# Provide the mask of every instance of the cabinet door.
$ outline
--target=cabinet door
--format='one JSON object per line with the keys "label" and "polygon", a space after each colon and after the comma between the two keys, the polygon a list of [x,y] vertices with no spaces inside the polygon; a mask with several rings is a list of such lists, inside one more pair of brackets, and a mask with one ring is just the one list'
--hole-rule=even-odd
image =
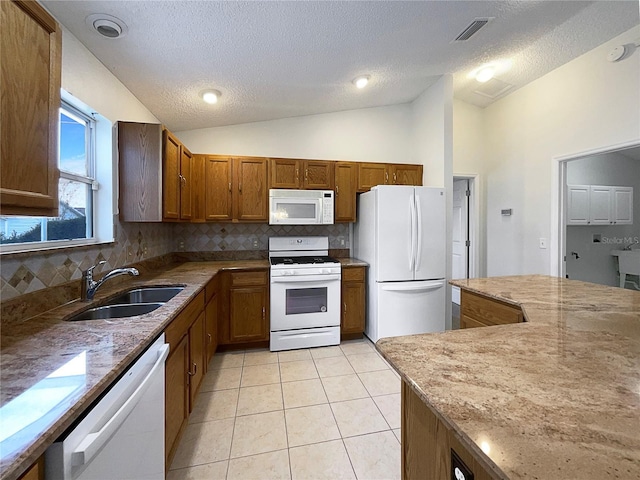
{"label": "cabinet door", "polygon": [[189,344],[188,335],[185,335],[167,359],[165,366],[165,440],[166,468],[167,472],[177,447],[181,433],[187,422],[189,411],[189,387],[187,376],[189,365]]}
{"label": "cabinet door", "polygon": [[358,191],[361,192],[369,191],[374,186],[388,184],[389,182],[389,167],[387,164],[379,163],[358,163],[359,170],[358,175]]}
{"label": "cabinet door", "polygon": [[594,225],[606,225],[610,224],[611,211],[612,207],[611,198],[611,187],[607,186],[590,186],[589,201],[589,224]]}
{"label": "cabinet door", "polygon": [[0,152],[0,202],[3,214],[58,216],[58,130],[61,76],[61,49],[62,31],[53,18],[37,2],[21,2],[1,1],[0,6],[1,25],[0,32],[0,83],[2,90],[0,105]]}
{"label": "cabinet door", "polygon": [[360,333],[364,332],[365,326],[365,286],[364,282],[347,282],[342,285],[342,304],[341,334],[352,333]]}
{"label": "cabinet door", "polygon": [[193,177],[192,172],[193,168],[193,156],[186,147],[181,146],[180,167],[180,173],[179,177],[180,181],[180,218],[184,220],[188,220],[192,218],[192,206],[193,184]]}
{"label": "cabinet door", "polygon": [[205,366],[207,366],[214,354],[216,350],[218,342],[217,333],[218,311],[218,293],[216,292],[211,298],[207,304],[205,310],[205,333],[206,353]]}
{"label": "cabinet door", "polygon": [[334,220],[337,222],[356,222],[356,200],[357,178],[357,165],[349,162],[337,162],[335,166],[335,205]]}
{"label": "cabinet door", "polygon": [[306,189],[320,189],[329,190],[334,188],[334,162],[326,161],[318,161],[306,160],[304,163],[304,178],[303,187]]}
{"label": "cabinet door", "polygon": [[180,180],[181,146],[179,142],[168,130],[164,130],[163,135],[163,217],[166,219],[174,219],[176,220],[180,218],[180,194],[181,184]]}
{"label": "cabinet door", "polygon": [[569,185],[567,190],[568,196],[567,221],[566,220],[567,225],[585,225],[589,223],[589,185]]}
{"label": "cabinet door", "polygon": [[192,164],[191,180],[192,200],[192,213],[191,222],[205,222],[205,206],[206,190],[205,185],[206,157],[202,155],[193,155]]}
{"label": "cabinet door", "polygon": [[234,159],[234,177],[235,185],[233,201],[235,212],[234,219],[242,221],[260,221],[265,222],[269,219],[267,210],[268,202],[267,175],[267,159],[263,158],[245,158]]}
{"label": "cabinet door", "polygon": [[391,180],[393,185],[407,185],[420,186],[424,183],[422,181],[423,165],[392,164],[390,166]]}
{"label": "cabinet door", "polygon": [[206,171],[205,173],[206,177],[205,184],[206,192],[205,196],[206,200],[205,217],[207,221],[224,220],[228,221],[232,219],[232,159],[224,157],[207,156],[205,164]]}
{"label": "cabinet door", "polygon": [[299,189],[301,184],[300,175],[301,161],[294,159],[274,158],[270,160],[270,188]]}
{"label": "cabinet door", "polygon": [[615,224],[621,225],[628,224],[633,224],[633,187],[612,187],[612,198],[613,202],[612,221]]}
{"label": "cabinet door", "polygon": [[230,291],[230,342],[235,343],[268,340],[269,334],[267,315],[267,286],[253,286],[255,287],[233,288]]}
{"label": "cabinet door", "polygon": [[205,368],[206,345],[205,340],[206,335],[205,328],[205,315],[203,311],[198,317],[189,330],[189,340],[190,362],[188,374],[189,376],[189,412],[193,410],[196,395],[204,376]]}

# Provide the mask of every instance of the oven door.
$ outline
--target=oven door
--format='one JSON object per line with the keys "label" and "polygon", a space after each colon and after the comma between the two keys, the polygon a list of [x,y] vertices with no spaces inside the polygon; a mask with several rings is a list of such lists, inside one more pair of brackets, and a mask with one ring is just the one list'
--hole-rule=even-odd
{"label": "oven door", "polygon": [[321,224],[323,216],[322,211],[323,206],[321,198],[296,198],[278,197],[276,196],[269,199],[270,209],[269,223],[277,225],[291,224],[292,225]]}
{"label": "oven door", "polygon": [[277,331],[317,327],[340,326],[341,274],[326,274],[322,275],[290,276],[272,277],[271,282],[270,321],[271,331]]}

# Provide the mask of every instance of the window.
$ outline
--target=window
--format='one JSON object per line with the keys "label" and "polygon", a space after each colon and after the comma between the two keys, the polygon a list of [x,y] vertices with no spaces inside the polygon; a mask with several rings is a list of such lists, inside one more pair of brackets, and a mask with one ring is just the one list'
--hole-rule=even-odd
{"label": "window", "polygon": [[60,109],[59,126],[59,166],[60,170],[59,189],[59,217],[31,217],[7,216],[0,217],[0,245],[26,246],[40,247],[63,246],[80,243],[86,243],[94,237],[94,219],[95,193],[97,186],[95,179],[95,119],[63,101]]}

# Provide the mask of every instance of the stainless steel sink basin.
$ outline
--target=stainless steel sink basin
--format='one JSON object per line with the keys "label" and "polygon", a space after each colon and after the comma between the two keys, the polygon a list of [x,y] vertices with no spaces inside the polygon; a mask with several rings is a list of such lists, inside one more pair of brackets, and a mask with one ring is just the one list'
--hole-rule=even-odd
{"label": "stainless steel sink basin", "polygon": [[114,298],[107,303],[107,305],[134,304],[144,303],[165,302],[169,301],[185,288],[181,286],[167,286],[165,287],[143,287],[134,289],[124,293]]}
{"label": "stainless steel sink basin", "polygon": [[116,318],[123,318],[150,313],[165,304],[161,302],[152,302],[150,303],[137,303],[125,305],[108,305],[92,308],[70,318],[66,321],[79,321]]}

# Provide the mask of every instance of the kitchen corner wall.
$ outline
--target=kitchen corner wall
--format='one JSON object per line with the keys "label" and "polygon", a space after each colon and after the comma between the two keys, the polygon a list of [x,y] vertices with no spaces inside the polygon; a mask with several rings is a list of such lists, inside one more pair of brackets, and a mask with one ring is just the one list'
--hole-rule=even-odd
{"label": "kitchen corner wall", "polygon": [[59,285],[82,278],[82,271],[102,260],[107,262],[97,273],[168,253],[174,251],[173,231],[174,225],[158,223],[122,223],[115,221],[116,237],[114,242],[95,246],[66,248],[41,252],[29,252],[12,254],[3,256],[0,272],[0,297],[2,301],[45,288]]}

